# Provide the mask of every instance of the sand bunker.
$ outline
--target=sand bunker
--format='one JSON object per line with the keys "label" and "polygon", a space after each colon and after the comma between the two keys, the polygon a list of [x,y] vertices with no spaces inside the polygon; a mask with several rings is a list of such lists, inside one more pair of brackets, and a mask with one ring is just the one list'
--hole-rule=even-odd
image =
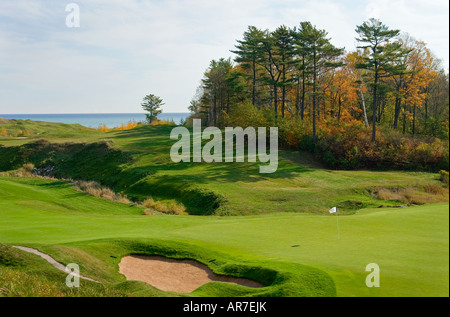
{"label": "sand bunker", "polygon": [[127,280],[135,280],[145,282],[161,290],[178,292],[183,293],[190,293],[203,284],[214,281],[226,282],[251,287],[264,287],[264,285],[254,281],[242,278],[218,275],[214,273],[206,266],[195,261],[189,260],[178,260],[155,256],[147,256],[133,255],[123,257],[119,265],[119,272],[126,276]]}

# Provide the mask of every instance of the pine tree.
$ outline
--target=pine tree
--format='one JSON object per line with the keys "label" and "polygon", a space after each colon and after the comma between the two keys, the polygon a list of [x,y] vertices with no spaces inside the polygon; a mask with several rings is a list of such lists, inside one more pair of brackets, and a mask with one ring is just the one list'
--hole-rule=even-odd
{"label": "pine tree", "polygon": [[401,44],[397,42],[391,42],[401,32],[398,30],[391,30],[379,20],[373,18],[356,27],[356,31],[359,37],[356,38],[357,41],[366,45],[357,46],[362,49],[369,48],[370,54],[364,57],[364,62],[357,65],[356,67],[366,69],[373,73],[373,81],[371,85],[373,94],[372,103],[372,141],[375,142],[376,138],[377,106],[378,100],[377,90],[382,88],[380,82],[381,76],[388,76],[403,71],[405,66],[401,63],[393,64],[393,60],[401,58],[404,53],[401,49]]}
{"label": "pine tree", "polygon": [[157,117],[162,111],[160,108],[163,104],[164,106],[163,100],[159,97],[152,94],[148,94],[150,95],[145,96],[142,103],[141,104],[142,107],[145,111],[149,112],[146,116],[148,123],[153,123]]}
{"label": "pine tree", "polygon": [[238,44],[236,46],[235,44],[236,50],[230,51],[238,56],[234,60],[238,63],[240,63],[244,69],[250,69],[251,74],[249,77],[251,80],[251,96],[252,104],[259,106],[257,99],[258,66],[258,60],[261,60],[261,48],[263,35],[263,31],[260,30],[253,26],[249,26],[247,31],[244,33],[243,40],[237,40]]}
{"label": "pine tree", "polygon": [[286,88],[291,84],[291,80],[289,75],[290,69],[293,63],[294,50],[293,39],[293,33],[290,29],[283,25],[275,30],[272,35],[274,38],[276,48],[278,52],[280,68],[281,76],[281,80],[279,84],[282,90],[281,105],[281,114],[284,119],[286,101]]}
{"label": "pine tree", "polygon": [[343,63],[337,62],[333,62],[333,59],[339,56],[343,53],[343,49],[335,48],[327,37],[327,32],[324,30],[319,30],[309,22],[301,22],[299,31],[300,35],[299,36],[302,40],[304,46],[303,49],[310,58],[312,65],[309,65],[309,71],[312,75],[312,85],[313,89],[312,96],[312,110],[313,132],[313,142],[316,143],[317,139],[316,124],[317,102],[317,79],[319,72],[327,69],[328,68],[333,68],[343,66]]}

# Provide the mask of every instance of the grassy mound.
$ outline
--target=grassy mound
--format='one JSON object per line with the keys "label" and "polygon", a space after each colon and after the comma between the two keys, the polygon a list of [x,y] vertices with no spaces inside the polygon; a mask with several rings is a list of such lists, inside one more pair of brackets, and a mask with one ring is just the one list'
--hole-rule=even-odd
{"label": "grassy mound", "polygon": [[[49,135],[48,140],[30,138],[26,143],[23,139],[13,143],[0,141],[0,171],[19,169],[24,164],[33,163],[38,170],[51,170],[52,176],[95,181],[137,202],[142,202],[150,198],[162,205],[182,205],[187,213],[197,215],[244,215],[279,212],[295,212],[326,213],[332,206],[337,206],[342,213],[351,214],[362,208],[418,204],[433,202],[448,201],[448,188],[430,193],[429,188],[446,187],[440,182],[438,173],[383,171],[333,171],[325,169],[315,162],[311,156],[302,152],[280,151],[278,171],[273,174],[259,174],[259,163],[173,163],[170,158],[170,149],[174,141],[169,138],[172,126],[139,126],[131,130],[105,132],[91,131],[80,131],[68,138]],[[402,188],[411,196],[419,199],[395,199],[394,195],[374,195],[374,187],[382,193],[383,189]],[[71,139],[84,142],[66,142]]]}
{"label": "grassy mound", "polygon": [[[278,296],[282,297],[295,296],[336,296],[336,291],[333,280],[325,272],[308,266],[274,262],[260,263],[247,262],[243,264],[230,256],[225,256],[220,253],[183,244],[164,241],[127,240],[113,241],[107,240],[87,242],[78,247],[64,245],[41,247],[65,264],[72,263],[80,263],[80,270],[103,281],[100,285],[82,280],[80,287],[71,289],[63,286],[66,275],[54,269],[36,256],[12,248],[6,245],[0,244],[1,255],[0,260],[0,289],[4,296],[137,296],[180,296],[176,293],[161,291],[151,286],[141,282],[124,281],[124,276],[118,274],[117,264],[122,256],[131,254],[150,255],[158,255],[178,259],[191,259],[203,263],[211,268],[217,274],[248,278],[263,283],[266,287],[256,289],[225,283],[217,282],[207,283],[191,293],[182,295],[227,297],[244,296]],[[108,255],[112,253],[118,257],[117,263],[113,263]],[[213,264],[209,261],[211,257],[215,258]],[[28,284],[23,284],[24,279]]]}
{"label": "grassy mound", "polygon": [[66,274],[56,269],[50,264],[40,257],[22,251],[7,245],[0,243],[0,297],[56,297],[79,296],[88,297],[95,296],[99,297],[126,296],[126,293],[116,289],[106,287],[101,284],[80,280],[80,288],[70,288],[65,285]]}
{"label": "grassy mound", "polygon": [[71,138],[77,136],[89,134],[95,134],[96,131],[78,124],[53,123],[40,121],[0,118],[0,140],[8,142],[14,142],[16,138],[26,139],[47,138]]}

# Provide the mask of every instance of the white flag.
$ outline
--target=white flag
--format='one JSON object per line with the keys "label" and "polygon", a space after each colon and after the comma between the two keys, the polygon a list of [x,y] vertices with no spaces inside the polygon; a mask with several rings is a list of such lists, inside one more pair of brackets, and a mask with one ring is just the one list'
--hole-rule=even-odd
{"label": "white flag", "polygon": [[337,211],[336,207],[333,207],[333,208],[329,210],[330,214],[332,213],[336,213]]}

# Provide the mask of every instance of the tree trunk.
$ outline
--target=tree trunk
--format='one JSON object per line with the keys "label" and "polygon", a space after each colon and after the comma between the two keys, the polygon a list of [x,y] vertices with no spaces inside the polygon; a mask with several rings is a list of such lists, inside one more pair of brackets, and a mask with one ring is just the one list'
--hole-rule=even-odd
{"label": "tree trunk", "polygon": [[297,115],[300,114],[300,78],[298,78],[297,85],[296,93],[296,97],[295,104],[297,112]]}
{"label": "tree trunk", "polygon": [[339,104],[338,111],[338,122],[340,122],[341,112],[341,97],[339,93],[338,106]]}
{"label": "tree trunk", "polygon": [[372,142],[375,142],[376,138],[376,131],[377,111],[377,94],[378,74],[378,66],[376,62],[375,65],[375,76],[374,80],[373,97],[373,101],[372,112],[373,110],[372,117]]}
{"label": "tree trunk", "polygon": [[398,128],[398,120],[400,115],[401,109],[401,98],[398,96],[396,96],[395,104],[394,121],[394,125],[393,127],[396,131]]}
{"label": "tree trunk", "polygon": [[404,104],[403,119],[403,126],[402,130],[404,134],[406,131],[406,116],[407,106],[405,102]]}
{"label": "tree trunk", "polygon": [[286,88],[285,84],[286,82],[286,74],[285,59],[284,54],[282,60],[283,65],[282,72],[282,80],[283,84],[282,89],[282,105],[281,110],[282,118],[284,118],[285,106],[286,92]]}
{"label": "tree trunk", "polygon": [[[305,72],[304,67],[303,68],[302,75],[302,90],[301,107],[301,117],[302,121],[304,119],[305,103],[305,83],[306,75],[305,77]],[[303,65],[304,66],[304,58],[303,60]]]}
{"label": "tree trunk", "polygon": [[316,128],[316,66],[316,51],[314,51],[313,58],[313,110],[312,108],[313,114],[313,141],[314,145],[317,141]]}
{"label": "tree trunk", "polygon": [[278,100],[277,93],[277,85],[274,81],[273,87],[274,95],[274,105],[275,119],[279,118],[278,117],[278,102],[277,98]]}
{"label": "tree trunk", "polygon": [[364,119],[366,128],[369,128],[369,125],[367,115],[365,100],[364,95],[362,91],[362,86],[360,82],[359,87],[359,89],[362,101],[363,111]]}
{"label": "tree trunk", "polygon": [[[252,90],[252,104],[255,105],[256,101],[256,62],[254,56],[252,61],[253,63],[252,68],[253,66],[253,73]],[[258,108],[259,110],[259,105]]]}
{"label": "tree trunk", "polygon": [[215,118],[216,106],[217,100],[216,102],[216,97],[214,96],[213,102],[213,106],[211,108],[211,121],[210,123],[213,127],[215,124]]}

